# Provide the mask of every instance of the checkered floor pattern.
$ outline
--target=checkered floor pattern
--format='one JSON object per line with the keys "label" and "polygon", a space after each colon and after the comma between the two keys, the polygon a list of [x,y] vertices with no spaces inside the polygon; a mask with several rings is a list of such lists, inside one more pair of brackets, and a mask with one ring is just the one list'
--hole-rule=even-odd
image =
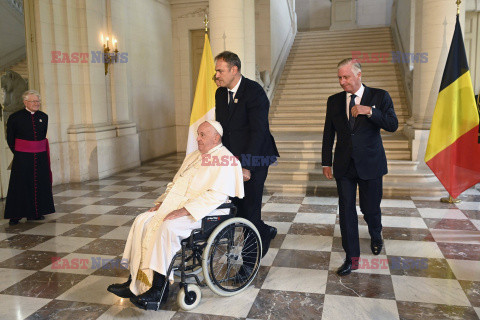
{"label": "checkered floor pattern", "polygon": [[[353,319],[479,319],[480,313],[480,192],[473,188],[463,193],[460,204],[441,204],[436,197],[411,197],[382,200],[384,249],[379,256],[372,256],[369,246],[370,241],[366,225],[360,216],[359,223],[362,256],[359,262],[360,269],[341,279],[334,272],[344,257],[339,229],[336,198],[293,194],[265,194],[262,213],[264,221],[278,228],[278,234],[265,258],[253,285],[241,294],[231,297],[218,297],[205,287],[199,307],[190,312],[181,312],[176,304],[177,285],[172,287],[169,299],[163,310],[156,312],[137,309],[126,299],[121,299],[106,291],[108,284],[126,281],[129,272],[120,268],[98,266],[113,258],[120,258],[129,229],[136,215],[151,207],[153,200],[162,193],[183,160],[182,154],[162,158],[103,180],[55,186],[54,195],[57,212],[41,222],[22,221],[19,225],[11,226],[3,219],[0,225],[0,319],[300,319],[319,319],[330,320]],[[2,213],[4,202],[0,202]]]}

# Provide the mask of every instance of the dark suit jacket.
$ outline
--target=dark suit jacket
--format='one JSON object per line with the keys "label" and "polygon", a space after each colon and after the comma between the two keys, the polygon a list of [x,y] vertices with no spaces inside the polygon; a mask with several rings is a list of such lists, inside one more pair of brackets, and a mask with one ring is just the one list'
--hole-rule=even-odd
{"label": "dark suit jacket", "polygon": [[234,99],[234,106],[230,112],[228,109],[228,89],[223,87],[217,89],[215,98],[216,102],[216,120],[220,122],[224,131],[222,142],[232,153],[240,159],[244,168],[254,171],[256,167],[263,166],[268,166],[274,162],[279,155],[276,146],[274,139],[269,130],[268,116],[270,103],[263,88],[256,82],[242,76],[241,82]]}
{"label": "dark suit jacket", "polygon": [[322,152],[322,166],[332,166],[332,150],[336,134],[337,139],[333,164],[333,173],[336,179],[343,177],[347,171],[350,160],[354,161],[359,177],[364,180],[373,179],[383,176],[388,172],[387,167],[386,157],[380,133],[380,128],[393,133],[398,127],[398,122],[390,95],[385,90],[366,87],[361,100],[361,105],[374,106],[370,119],[365,115],[361,115],[356,118],[353,131],[350,127],[346,111],[346,91],[341,92],[329,97],[327,103],[327,110],[323,137]]}

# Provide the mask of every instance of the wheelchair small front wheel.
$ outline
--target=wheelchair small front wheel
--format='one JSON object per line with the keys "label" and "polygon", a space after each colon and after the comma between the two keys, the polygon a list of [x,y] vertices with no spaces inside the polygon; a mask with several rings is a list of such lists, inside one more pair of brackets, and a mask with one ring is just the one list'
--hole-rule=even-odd
{"label": "wheelchair small front wheel", "polygon": [[188,284],[187,287],[187,292],[185,292],[185,288],[184,287],[180,288],[180,290],[178,293],[177,298],[177,302],[181,309],[188,311],[193,309],[198,306],[199,303],[201,299],[201,291],[200,287],[194,284]]}

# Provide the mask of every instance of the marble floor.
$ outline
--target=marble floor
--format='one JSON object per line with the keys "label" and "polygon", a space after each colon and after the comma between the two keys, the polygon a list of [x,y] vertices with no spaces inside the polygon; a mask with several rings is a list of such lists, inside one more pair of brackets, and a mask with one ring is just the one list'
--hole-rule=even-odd
{"label": "marble floor", "polygon": [[[199,307],[190,312],[181,312],[176,304],[177,285],[172,287],[168,303],[159,312],[138,310],[126,299],[121,299],[105,290],[109,284],[126,280],[128,271],[109,265],[108,260],[121,257],[126,237],[135,216],[151,207],[153,200],[163,191],[181,163],[183,155],[173,155],[102,180],[55,186],[54,194],[57,213],[40,222],[23,222],[11,227],[6,219],[0,221],[0,319],[6,319],[279,319],[319,319],[330,320],[353,319],[479,319],[480,312],[480,192],[473,188],[463,193],[460,204],[441,204],[436,197],[422,196],[382,200],[384,249],[378,257],[370,253],[368,233],[365,222],[359,216],[362,258],[359,262],[360,269],[345,277],[339,278],[334,271],[342,262],[343,257],[337,211],[337,198],[292,194],[265,194],[262,214],[265,221],[278,228],[278,234],[262,264],[254,284],[241,294],[231,297],[218,297],[205,287]],[[2,213],[4,203],[0,202]]]}

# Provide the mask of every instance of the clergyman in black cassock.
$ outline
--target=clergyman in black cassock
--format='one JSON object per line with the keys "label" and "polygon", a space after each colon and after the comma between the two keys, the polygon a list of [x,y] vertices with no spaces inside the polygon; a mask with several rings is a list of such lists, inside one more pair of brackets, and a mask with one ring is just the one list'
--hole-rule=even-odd
{"label": "clergyman in black cassock", "polygon": [[44,220],[43,215],[55,212],[53,197],[49,155],[46,137],[48,125],[48,116],[40,110],[40,95],[35,91],[31,90],[24,93],[23,98],[26,108],[13,113],[9,118],[7,124],[7,142],[9,147],[14,154],[5,208],[5,219],[10,219],[10,225],[17,224],[20,219],[25,217],[30,220]]}

